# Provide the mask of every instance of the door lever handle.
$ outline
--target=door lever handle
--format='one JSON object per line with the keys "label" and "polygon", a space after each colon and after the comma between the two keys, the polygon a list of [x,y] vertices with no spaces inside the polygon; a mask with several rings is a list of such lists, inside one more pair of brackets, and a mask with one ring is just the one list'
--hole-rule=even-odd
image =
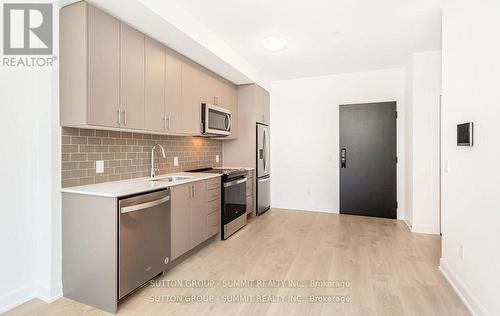
{"label": "door lever handle", "polygon": [[346,168],[346,148],[342,148],[341,151],[341,168]]}

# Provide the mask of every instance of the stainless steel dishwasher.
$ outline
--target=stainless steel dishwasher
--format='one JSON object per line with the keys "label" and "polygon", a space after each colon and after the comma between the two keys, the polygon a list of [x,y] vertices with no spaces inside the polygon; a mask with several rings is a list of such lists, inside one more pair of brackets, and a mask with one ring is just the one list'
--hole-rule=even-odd
{"label": "stainless steel dishwasher", "polygon": [[159,274],[166,270],[169,262],[170,252],[170,192],[168,188],[160,191],[119,199],[119,264],[118,279],[119,299],[121,299]]}

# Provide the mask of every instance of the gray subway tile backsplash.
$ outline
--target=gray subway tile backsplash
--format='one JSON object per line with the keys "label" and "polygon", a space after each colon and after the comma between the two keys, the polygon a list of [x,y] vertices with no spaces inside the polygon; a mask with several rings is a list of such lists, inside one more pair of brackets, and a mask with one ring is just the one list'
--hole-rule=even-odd
{"label": "gray subway tile backsplash", "polygon": [[[138,133],[70,128],[62,128],[62,187],[66,187],[130,179],[141,177],[148,177],[150,173],[151,147],[158,142],[165,148],[166,158],[157,157],[161,174],[177,172],[198,168],[221,166],[222,156],[222,141],[218,140],[200,137],[159,135]],[[95,174],[95,160],[105,160],[105,166],[104,173]],[[179,166],[174,167],[173,162],[175,156],[179,158]],[[214,162],[217,154],[220,158],[219,163]]]}

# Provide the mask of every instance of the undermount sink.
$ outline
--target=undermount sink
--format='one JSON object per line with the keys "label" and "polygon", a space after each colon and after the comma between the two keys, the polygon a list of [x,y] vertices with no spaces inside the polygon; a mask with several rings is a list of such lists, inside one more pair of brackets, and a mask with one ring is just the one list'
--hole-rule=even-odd
{"label": "undermount sink", "polygon": [[156,178],[150,179],[150,181],[167,182],[174,182],[183,180],[192,179],[192,177],[186,176],[170,176],[166,177]]}

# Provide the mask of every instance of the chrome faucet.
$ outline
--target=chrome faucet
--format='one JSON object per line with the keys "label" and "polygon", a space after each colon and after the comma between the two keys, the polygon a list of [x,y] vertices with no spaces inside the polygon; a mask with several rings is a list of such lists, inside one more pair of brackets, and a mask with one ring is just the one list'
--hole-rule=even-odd
{"label": "chrome faucet", "polygon": [[160,149],[160,151],[163,159],[164,158],[166,157],[164,148],[163,146],[159,144],[156,144],[152,147],[151,152],[151,178],[155,178],[156,176],[156,172],[160,171],[159,170],[157,162],[155,165],[155,150],[158,146]]}

